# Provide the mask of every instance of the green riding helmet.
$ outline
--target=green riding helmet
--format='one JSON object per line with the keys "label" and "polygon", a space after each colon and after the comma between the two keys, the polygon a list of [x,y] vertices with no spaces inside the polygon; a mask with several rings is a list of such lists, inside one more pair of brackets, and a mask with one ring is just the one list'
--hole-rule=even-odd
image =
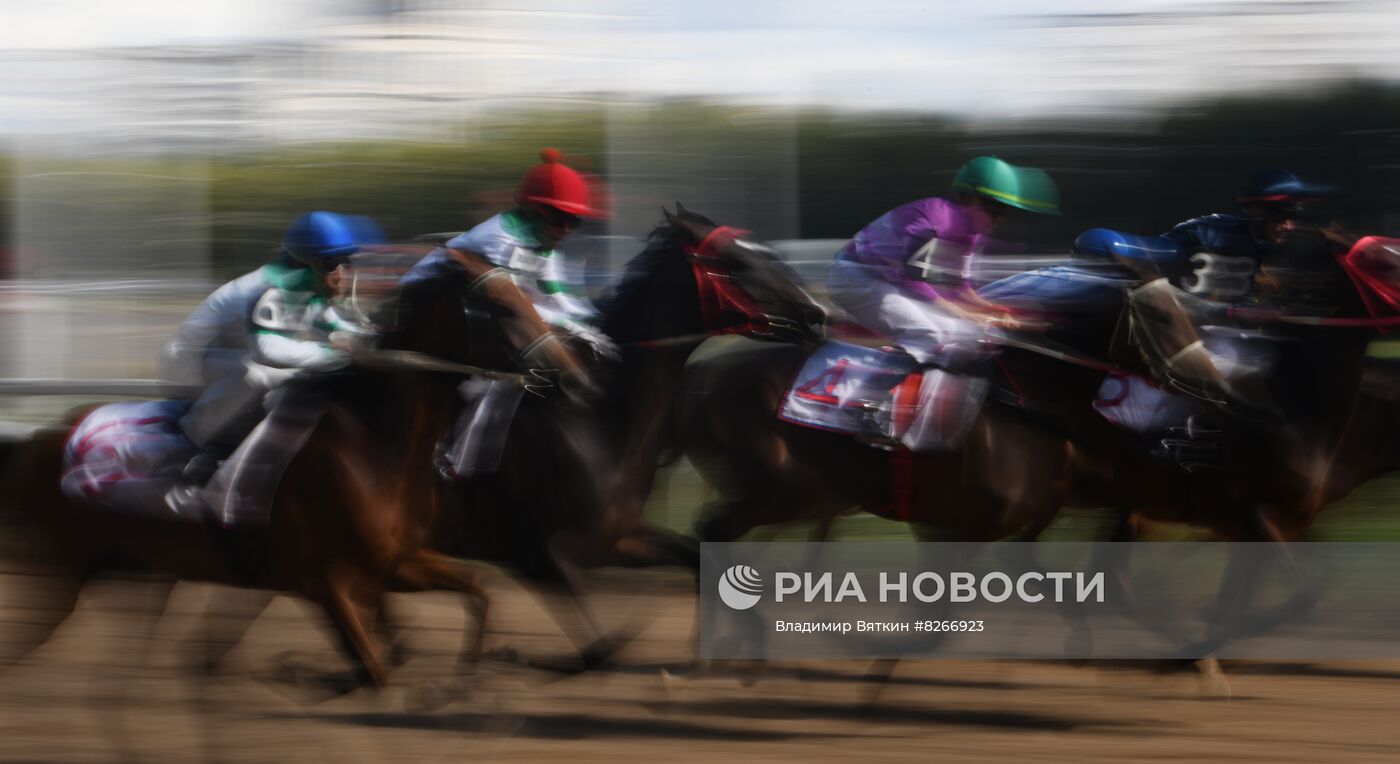
{"label": "green riding helmet", "polygon": [[1047,214],[1060,214],[1058,188],[1048,173],[1040,169],[1016,166],[996,157],[982,156],[970,160],[960,168],[953,182],[953,191],[981,195],[1006,205],[1031,212]]}

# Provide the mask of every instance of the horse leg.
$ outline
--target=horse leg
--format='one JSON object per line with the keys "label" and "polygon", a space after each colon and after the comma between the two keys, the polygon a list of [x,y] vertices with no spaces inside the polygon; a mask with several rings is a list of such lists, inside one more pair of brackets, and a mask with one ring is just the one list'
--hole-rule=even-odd
{"label": "horse leg", "polygon": [[[239,645],[253,623],[270,605],[274,595],[270,592],[250,589],[220,589],[213,590],[203,618],[204,626],[197,658],[202,674],[209,676],[216,676],[234,648]],[[226,621],[216,625],[215,620]]]}
{"label": "horse leg", "polygon": [[391,615],[387,601],[376,614],[375,633],[378,638],[384,640],[388,646],[387,662],[390,668],[395,669],[402,667],[410,659],[411,651],[402,636],[400,628]]}
{"label": "horse leg", "polygon": [[1187,660],[1200,674],[1210,694],[1229,694],[1229,685],[1213,653],[1232,639],[1260,634],[1311,608],[1316,602],[1318,593],[1315,582],[1290,545],[1302,534],[1298,528],[1286,529],[1271,507],[1256,507],[1252,514],[1254,522],[1253,531],[1266,542],[1269,550],[1278,550],[1280,561],[1291,574],[1300,581],[1301,588],[1284,602],[1258,612],[1250,612],[1248,608],[1270,560],[1260,555],[1246,551],[1244,561],[1233,555],[1228,562],[1205,639],[1184,649],[1205,655],[1197,661]]}
{"label": "horse leg", "polygon": [[1268,508],[1257,508],[1254,513],[1255,524],[1262,538],[1269,542],[1270,548],[1279,551],[1279,561],[1285,569],[1299,584],[1298,590],[1285,601],[1275,606],[1256,612],[1247,611],[1248,600],[1242,603],[1242,607],[1234,612],[1239,622],[1231,636],[1237,637],[1257,635],[1305,612],[1315,605],[1320,595],[1316,582],[1305,562],[1296,553],[1293,544],[1301,538],[1303,529],[1287,525]]}
{"label": "horse leg", "polygon": [[[761,503],[743,499],[714,503],[706,508],[696,527],[698,537],[701,542],[729,543],[739,539],[759,525],[758,519],[763,515]],[[716,604],[712,598],[701,597],[697,624],[696,645],[715,644]],[[741,627],[739,631],[763,635],[756,614],[748,611],[735,612],[735,617],[748,622],[747,627]],[[727,561],[717,560],[717,567],[721,569],[728,568]],[[697,592],[701,583],[697,578]]]}
{"label": "horse leg", "polygon": [[489,597],[480,583],[480,571],[470,564],[447,555],[427,550],[421,550],[400,564],[396,572],[396,583],[418,591],[436,589],[449,590],[464,594],[467,598],[468,628],[469,638],[458,658],[454,679],[446,682],[428,681],[415,688],[406,700],[408,707],[417,713],[434,710],[468,695],[471,689],[463,680],[476,673],[482,653],[489,607]]}
{"label": "horse leg", "polygon": [[[1116,514],[1112,531],[1105,543],[1095,543],[1089,570],[1105,570],[1107,583],[1110,589],[1105,596],[1122,603],[1125,610],[1132,615],[1138,615],[1130,580],[1126,545],[1136,539],[1138,534],[1138,521],[1131,512],[1124,511]],[[1065,640],[1065,653],[1069,659],[1083,661],[1088,660],[1093,650],[1093,640],[1083,604],[1068,599],[1058,605],[1058,610],[1069,626],[1070,631]]]}
{"label": "horse leg", "polygon": [[699,564],[698,541],[681,533],[641,523],[622,535],[614,545],[609,563],[624,567],[678,566],[698,571]]}
{"label": "horse leg", "polygon": [[65,572],[57,575],[25,576],[29,581],[42,578],[46,583],[41,587],[47,590],[38,607],[32,608],[27,615],[35,620],[21,628],[10,627],[6,629],[8,637],[20,636],[16,647],[0,660],[0,670],[7,669],[23,661],[39,648],[48,642],[57,629],[75,611],[79,594],[87,581],[86,577]]}
{"label": "horse leg", "polygon": [[471,637],[457,660],[457,674],[464,675],[475,673],[480,659],[485,636],[490,597],[481,584],[479,570],[470,564],[444,554],[424,549],[419,551],[401,563],[395,572],[397,580],[418,590],[443,589],[458,592],[466,596]]}
{"label": "horse leg", "polygon": [[200,725],[206,761],[219,761],[227,748],[222,744],[216,719],[220,707],[215,682],[230,653],[241,642],[254,621],[266,610],[273,598],[273,593],[260,590],[217,588],[212,590],[202,618],[203,626],[202,633],[195,646],[195,662],[199,670],[191,675],[188,687],[191,696],[189,700],[197,715],[204,722]]}
{"label": "horse leg", "polygon": [[[142,605],[135,617],[141,621],[136,630],[136,646],[132,652],[130,664],[121,666],[123,676],[117,677],[113,685],[115,689],[110,695],[103,693],[96,677],[90,677],[88,687],[89,699],[104,731],[112,742],[113,748],[121,758],[140,762],[142,758],[137,752],[124,722],[128,699],[135,678],[148,662],[151,646],[157,627],[163,616],[176,583],[172,578],[139,583],[145,589]],[[120,663],[127,657],[118,653],[114,656]]]}
{"label": "horse leg", "polygon": [[[869,686],[864,695],[865,703],[872,704],[876,703],[899,663],[900,658],[883,658],[873,660],[861,681]],[[919,543],[955,543],[958,539],[957,535],[939,527],[927,524],[914,524],[911,529]],[[976,549],[968,543],[958,544],[956,555],[951,565],[945,566],[925,561],[920,563],[923,570],[936,570],[943,568],[956,569],[970,561],[975,554]],[[946,637],[946,632],[935,632],[929,634],[918,646],[925,650],[935,649]],[[949,605],[945,599],[938,604],[942,611],[933,617],[938,619],[947,618]]]}
{"label": "horse leg", "polygon": [[[583,585],[581,571],[564,548],[565,541],[557,535],[545,544],[545,569],[546,579],[558,585],[569,608],[550,608],[561,627],[577,645],[581,645],[580,654],[583,669],[587,670],[610,664],[621,645],[629,640],[627,636],[605,633]],[[572,618],[563,618],[560,613],[568,613]]]}
{"label": "horse leg", "polygon": [[361,570],[347,563],[337,563],[325,571],[319,600],[330,617],[347,652],[357,663],[354,673],[359,684],[382,688],[388,684],[388,673],[381,659],[372,631],[375,615],[382,605],[383,591]]}

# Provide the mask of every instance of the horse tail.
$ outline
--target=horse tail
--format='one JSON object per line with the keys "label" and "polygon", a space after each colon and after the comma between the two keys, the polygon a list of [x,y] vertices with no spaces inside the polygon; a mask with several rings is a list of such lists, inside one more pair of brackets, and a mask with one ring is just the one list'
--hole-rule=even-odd
{"label": "horse tail", "polygon": [[47,504],[44,489],[57,490],[63,462],[63,448],[68,434],[67,429],[38,429],[25,440],[9,442],[0,447],[3,460],[0,470],[0,518],[20,524],[40,519],[43,505]]}
{"label": "horse tail", "polygon": [[[21,661],[45,643],[74,610],[84,578],[76,573],[71,560],[61,553],[56,538],[46,533],[25,532],[14,536],[18,541],[6,553],[6,568],[12,560],[22,563],[18,569],[26,578],[26,589],[43,605],[28,611],[22,627],[8,629],[0,642],[0,669],[5,669]],[[25,440],[10,442],[0,449],[6,455],[0,471],[0,516],[39,531],[53,531],[54,514],[63,498],[59,486],[69,428],[59,427],[36,430]]]}
{"label": "horse tail", "polygon": [[12,522],[41,524],[54,502],[62,499],[59,486],[64,464],[64,447],[70,435],[88,414],[101,404],[90,404],[70,410],[56,425],[35,429],[26,439],[9,442],[0,447],[0,518]]}

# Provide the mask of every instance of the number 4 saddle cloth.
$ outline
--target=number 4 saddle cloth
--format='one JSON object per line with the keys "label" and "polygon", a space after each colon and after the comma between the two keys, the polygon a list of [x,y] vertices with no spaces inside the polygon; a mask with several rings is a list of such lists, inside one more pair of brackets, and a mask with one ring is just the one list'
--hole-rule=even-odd
{"label": "number 4 saddle cloth", "polygon": [[875,445],[901,445],[917,452],[958,446],[976,417],[989,386],[986,380],[919,366],[913,358],[898,349],[868,347],[840,341],[829,341],[817,346],[804,362],[783,400],[778,417],[793,424],[856,436]]}

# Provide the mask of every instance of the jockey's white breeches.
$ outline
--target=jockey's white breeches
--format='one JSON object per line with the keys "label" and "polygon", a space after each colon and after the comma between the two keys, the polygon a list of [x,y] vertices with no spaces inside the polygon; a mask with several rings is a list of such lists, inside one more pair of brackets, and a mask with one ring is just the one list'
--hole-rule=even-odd
{"label": "jockey's white breeches", "polygon": [[896,284],[874,277],[861,264],[838,261],[832,267],[828,280],[831,298],[858,322],[871,329],[889,336],[920,363],[936,363],[943,365],[981,355],[981,348],[977,341],[988,333],[985,328],[932,302],[925,301],[909,293]]}

